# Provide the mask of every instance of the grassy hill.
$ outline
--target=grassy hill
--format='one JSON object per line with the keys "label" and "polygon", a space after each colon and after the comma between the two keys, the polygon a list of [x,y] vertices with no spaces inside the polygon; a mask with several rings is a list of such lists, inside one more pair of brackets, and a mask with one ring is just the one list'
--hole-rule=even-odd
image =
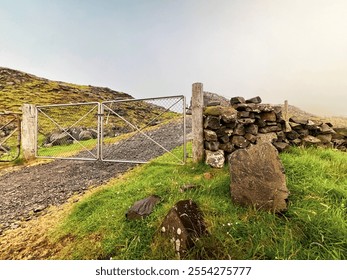
{"label": "grassy hill", "polygon": [[123,99],[129,99],[133,97],[125,93],[112,90],[108,88],[82,85],[78,85],[57,81],[53,81],[35,76],[34,75],[7,68],[0,67],[0,111],[19,111],[23,103],[27,103],[39,105],[54,104],[60,104],[84,102],[102,101],[106,100]]}
{"label": "grassy hill", "polygon": [[[13,112],[20,112],[22,104],[26,103],[38,105],[62,104],[109,101],[114,100],[134,99],[128,94],[103,87],[98,87],[72,84],[58,81],[53,81],[16,70],[0,67],[0,112],[12,111]],[[125,119],[138,127],[142,127],[154,119],[158,122],[167,120],[178,115],[171,112],[166,112],[165,108],[156,105],[149,102],[136,101],[134,102],[120,103],[108,105],[112,110],[125,118]],[[45,112],[55,120],[69,127],[78,121],[80,126],[91,127],[95,127],[95,116],[97,109],[90,114],[88,113],[94,105],[92,106],[79,106],[52,108],[45,109]],[[122,129],[128,125],[125,121],[115,116],[109,109],[104,113],[108,116],[104,123],[105,128],[111,130],[117,128]],[[40,114],[39,117],[39,128],[41,133],[45,134],[51,132],[55,128],[52,122]],[[83,117],[83,122],[77,120]],[[132,131],[131,127],[127,129]]]}

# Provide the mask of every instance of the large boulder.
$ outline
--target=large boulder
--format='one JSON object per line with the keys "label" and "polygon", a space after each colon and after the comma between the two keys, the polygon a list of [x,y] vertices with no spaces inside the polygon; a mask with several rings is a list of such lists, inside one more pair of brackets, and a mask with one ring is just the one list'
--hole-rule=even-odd
{"label": "large boulder", "polygon": [[66,132],[54,132],[47,138],[46,143],[47,144],[51,144],[52,146],[67,145],[72,144],[73,141],[70,135]]}
{"label": "large boulder", "polygon": [[208,234],[206,227],[203,216],[203,214],[196,203],[191,200],[183,200],[176,203],[174,207],[169,211],[161,225],[161,233],[169,239],[174,245],[175,251],[180,254],[186,252],[188,249],[193,247],[197,239],[202,236]]}
{"label": "large boulder", "polygon": [[289,192],[286,186],[286,179],[284,173],[284,169],[278,155],[276,148],[269,142],[265,142],[260,144],[254,145],[247,149],[238,150],[231,154],[229,161],[231,180],[230,190],[232,199],[235,203],[246,206],[252,206],[256,208],[273,212],[281,212],[287,210],[287,201]]}
{"label": "large boulder", "polygon": [[93,135],[91,131],[87,130],[83,130],[79,135],[79,138],[78,139],[82,141],[87,140],[93,139]]}

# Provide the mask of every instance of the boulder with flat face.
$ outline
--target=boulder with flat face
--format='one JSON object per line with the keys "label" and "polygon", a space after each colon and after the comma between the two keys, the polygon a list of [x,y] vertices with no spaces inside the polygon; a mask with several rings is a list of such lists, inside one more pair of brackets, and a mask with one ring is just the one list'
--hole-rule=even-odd
{"label": "boulder with flat face", "polygon": [[231,179],[231,183],[230,188],[232,200],[236,203],[242,205],[255,207],[258,209],[274,212],[281,212],[287,210],[287,201],[289,194],[286,184],[286,179],[284,173],[284,169],[278,155],[276,148],[269,142],[254,145],[247,149],[238,150],[231,154],[229,158],[229,164]]}

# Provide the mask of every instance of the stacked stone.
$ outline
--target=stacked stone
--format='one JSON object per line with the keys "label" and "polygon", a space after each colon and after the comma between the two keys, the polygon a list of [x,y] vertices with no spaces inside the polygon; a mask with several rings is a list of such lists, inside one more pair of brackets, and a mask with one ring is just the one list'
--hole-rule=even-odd
{"label": "stacked stone", "polygon": [[278,150],[284,150],[289,144],[285,142],[285,135],[283,131],[286,123],[282,117],[280,106],[275,106],[260,104],[262,99],[258,96],[247,100],[242,97],[235,97],[231,98],[229,107],[215,106],[206,107],[204,111],[204,133],[206,156],[206,162],[211,165],[217,167],[222,167],[224,163],[221,159],[226,157],[237,149],[244,149],[266,137],[276,141],[274,144]]}
{"label": "stacked stone", "polygon": [[339,148],[337,149],[347,151],[347,128],[333,128],[332,123],[326,123],[293,117],[287,122],[282,116],[281,106],[274,106],[266,104],[261,104],[262,99],[259,96],[246,100],[242,97],[233,97],[230,101],[230,105],[226,107],[218,105],[218,101],[210,102],[204,110],[204,143],[206,155],[206,162],[212,166],[219,168],[223,167],[225,159],[236,150],[246,148],[254,144],[264,142],[271,142],[280,153],[285,150],[291,145],[301,145],[308,146],[312,145]]}
{"label": "stacked stone", "polygon": [[320,121],[291,117],[287,126],[286,137],[291,145],[300,145],[309,146],[311,145],[327,147],[332,147],[347,151],[347,128],[336,128],[334,129],[332,123],[324,123]]}

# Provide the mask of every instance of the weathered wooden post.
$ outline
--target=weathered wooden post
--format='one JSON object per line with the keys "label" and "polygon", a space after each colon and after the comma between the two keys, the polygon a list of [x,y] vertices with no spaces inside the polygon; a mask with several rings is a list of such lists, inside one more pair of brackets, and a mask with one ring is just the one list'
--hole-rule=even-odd
{"label": "weathered wooden post", "polygon": [[288,100],[285,100],[284,103],[284,118],[286,122],[288,122],[288,118],[289,120],[288,115]]}
{"label": "weathered wooden post", "polygon": [[35,105],[27,104],[23,104],[22,109],[22,128],[21,126],[22,138],[21,136],[23,155],[26,160],[28,160],[33,159],[35,156],[36,144],[36,110]]}
{"label": "weathered wooden post", "polygon": [[192,86],[192,123],[193,143],[192,152],[193,162],[199,162],[203,161],[204,157],[204,151],[203,128],[203,83],[194,83]]}

